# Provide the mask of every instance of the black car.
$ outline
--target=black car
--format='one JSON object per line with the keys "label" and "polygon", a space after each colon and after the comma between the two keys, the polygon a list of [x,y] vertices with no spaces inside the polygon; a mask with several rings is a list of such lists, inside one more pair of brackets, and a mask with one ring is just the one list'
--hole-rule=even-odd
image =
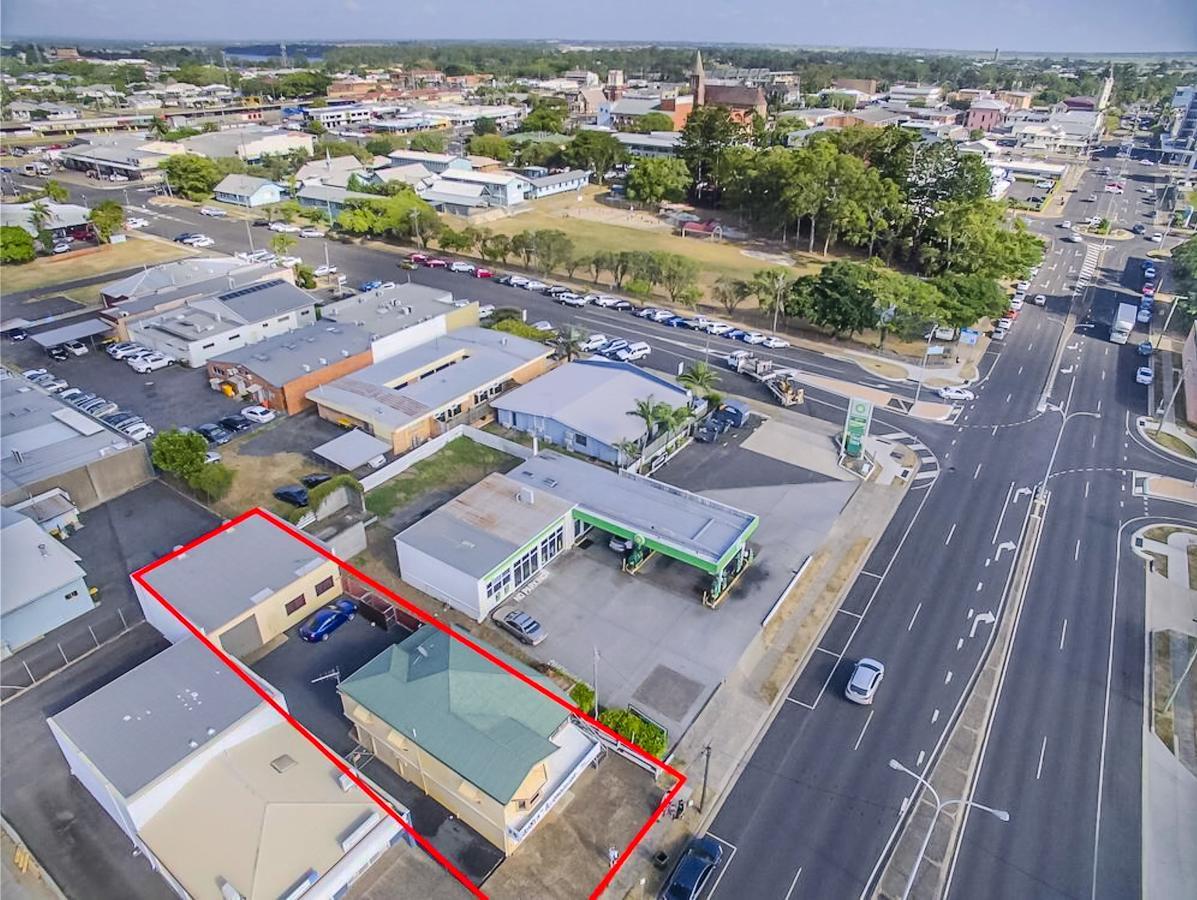
{"label": "black car", "polygon": [[69,359],[69,353],[63,346],[53,346],[46,349],[47,354],[51,358],[58,361],[65,361]]}
{"label": "black car", "polygon": [[630,311],[636,308],[630,301],[623,299],[619,299],[608,308],[621,311]]}
{"label": "black car", "polygon": [[219,419],[217,424],[228,432],[232,433],[236,433],[250,429],[253,424],[249,419],[239,414],[234,414]]}
{"label": "black car", "polygon": [[252,222],[252,227],[268,227],[270,224],[269,220],[263,219],[257,219]]}
{"label": "black car", "polygon": [[693,900],[699,896],[721,861],[723,850],[722,845],[709,835],[694,840],[683,854],[661,894],[662,900]]}
{"label": "black car", "polygon": [[231,435],[223,428],[218,425],[210,423],[198,425],[195,431],[201,435],[211,444],[221,445],[227,443],[230,439]]}
{"label": "black car", "polygon": [[101,417],[101,421],[114,426],[134,424],[143,420],[135,414],[127,411],[120,411]]}
{"label": "black car", "polygon": [[23,341],[27,339],[29,333],[23,328],[17,327],[6,332],[8,339],[15,342]]}
{"label": "black car", "polygon": [[542,292],[543,294],[551,297],[555,297],[560,294],[571,292],[570,288],[560,285],[553,285],[545,288]]}
{"label": "black car", "polygon": [[303,485],[308,488],[313,488],[330,480],[333,476],[323,473],[313,473],[302,476],[300,480]]}
{"label": "black car", "polygon": [[287,485],[274,490],[273,495],[276,499],[297,507],[306,507],[309,501],[307,489],[301,485],[296,484],[292,485]]}

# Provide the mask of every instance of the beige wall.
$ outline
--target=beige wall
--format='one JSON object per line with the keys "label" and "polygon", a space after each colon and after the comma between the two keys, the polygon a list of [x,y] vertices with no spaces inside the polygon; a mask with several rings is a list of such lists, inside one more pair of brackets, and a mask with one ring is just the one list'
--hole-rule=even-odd
{"label": "beige wall", "polygon": [[[252,616],[256,616],[264,644],[312,614],[323,605],[339,597],[342,592],[341,572],[339,566],[331,560],[325,560],[323,564],[261,602],[251,610],[209,633],[214,639]],[[285,605],[302,593],[307,602],[290,614],[285,611]],[[332,587],[324,592],[317,595],[316,584],[330,578],[334,581]]]}
{"label": "beige wall", "polygon": [[111,454],[80,467],[4,493],[1,500],[7,506],[54,488],[61,488],[67,492],[78,509],[86,511],[153,479],[154,475],[146,444],[136,443],[131,447]]}
{"label": "beige wall", "polygon": [[396,732],[353,699],[343,694],[341,698],[345,715],[353,723],[358,741],[408,782],[418,787],[464,821],[505,854],[511,854],[517,846],[507,834],[507,824],[526,812],[518,803],[523,799],[534,805],[547,782],[547,770],[543,762],[533,768],[513,799],[506,807],[465,780],[460,775],[415,743]]}

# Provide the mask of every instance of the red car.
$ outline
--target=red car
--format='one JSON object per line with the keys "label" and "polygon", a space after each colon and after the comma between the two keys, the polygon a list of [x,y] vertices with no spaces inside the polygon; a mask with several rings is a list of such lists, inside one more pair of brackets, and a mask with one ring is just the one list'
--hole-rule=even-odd
{"label": "red car", "polygon": [[1154,294],[1155,288],[1153,284],[1149,282],[1144,284],[1142,291],[1143,296],[1151,296]]}
{"label": "red car", "polygon": [[417,263],[425,263],[429,260],[426,255],[419,253],[412,253],[407,257],[410,262]]}
{"label": "red car", "polygon": [[1019,316],[1019,310],[1009,309],[1004,313],[1003,318],[1007,318],[1011,320],[1016,320]]}
{"label": "red car", "polygon": [[476,278],[492,278],[493,274],[490,270],[483,268],[476,268],[473,273]]}
{"label": "red car", "polygon": [[448,262],[445,260],[437,258],[429,258],[424,263],[425,266],[429,268],[439,268],[443,269],[448,267]]}

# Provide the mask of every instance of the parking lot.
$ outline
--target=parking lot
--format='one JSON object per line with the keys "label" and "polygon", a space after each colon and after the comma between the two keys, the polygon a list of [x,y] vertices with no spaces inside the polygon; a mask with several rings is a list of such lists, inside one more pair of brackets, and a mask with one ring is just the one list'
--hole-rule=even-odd
{"label": "parking lot", "polygon": [[[373,627],[360,615],[336,630],[327,641],[310,645],[297,636],[298,625],[287,633],[286,640],[252,665],[253,670],[285,694],[290,712],[312,733],[340,755],[347,756],[358,746],[350,735],[351,726],[343,713],[336,685],[389,646],[404,639],[410,632],[397,625],[387,630]],[[401,779],[383,763],[372,759],[360,763],[360,769],[386,792],[410,809],[414,827],[475,883],[480,883],[503,859],[500,851],[413,785]]]}
{"label": "parking lot", "polygon": [[600,702],[605,706],[632,705],[669,730],[671,744],[677,740],[701,710],[704,703],[736,664],[802,563],[820,545],[856,485],[807,471],[785,458],[785,448],[768,453],[746,449],[738,439],[715,445],[693,444],[655,474],[658,479],[759,515],[762,522],[750,541],[757,555],[722,605],[712,611],[700,601],[708,577],[680,562],[657,555],[635,577],[621,571],[619,556],[609,548],[606,535],[596,529],[551,565],[520,605],[541,622],[548,634],[543,643],[526,651],[538,660],[556,663],[575,676],[590,681],[597,659]]}
{"label": "parking lot", "polygon": [[[1040,208],[1043,200],[1049,192],[1050,188],[1039,188],[1032,180],[1014,180],[1006,192],[1006,198],[1010,201]],[[1038,204],[1031,202],[1034,197],[1040,198]]]}
{"label": "parking lot", "polygon": [[209,387],[206,370],[174,366],[144,375],[139,375],[123,362],[111,359],[99,346],[85,355],[61,361],[52,360],[35,341],[29,339],[19,342],[6,342],[4,349],[5,364],[16,369],[44,368],[76,387],[118,403],[122,409],[133,412],[159,431],[181,426],[195,426],[238,412],[246,403],[225,396]]}

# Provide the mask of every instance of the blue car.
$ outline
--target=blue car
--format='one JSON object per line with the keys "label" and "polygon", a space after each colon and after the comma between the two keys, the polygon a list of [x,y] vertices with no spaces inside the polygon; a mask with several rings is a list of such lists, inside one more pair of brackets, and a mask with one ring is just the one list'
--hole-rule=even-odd
{"label": "blue car", "polygon": [[1137,348],[1138,354],[1141,356],[1149,357],[1153,355],[1154,347],[1150,341],[1144,341],[1139,344]]}
{"label": "blue car", "polygon": [[305,641],[314,643],[326,640],[339,627],[356,616],[356,608],[351,601],[344,599],[339,599],[319,611],[299,628],[299,636]]}
{"label": "blue car", "polygon": [[374,291],[382,286],[382,281],[378,280],[365,281],[359,285],[359,291],[366,292]]}
{"label": "blue car", "polygon": [[712,837],[704,836],[694,840],[685,851],[660,895],[663,900],[695,900],[703,891],[712,875],[720,864],[723,853],[723,846]]}
{"label": "blue car", "polygon": [[733,330],[726,332],[722,335],[723,338],[740,340],[748,333],[739,329],[733,329]]}
{"label": "blue car", "polygon": [[661,324],[672,327],[685,327],[687,321],[684,317],[675,315],[667,319],[663,320]]}

